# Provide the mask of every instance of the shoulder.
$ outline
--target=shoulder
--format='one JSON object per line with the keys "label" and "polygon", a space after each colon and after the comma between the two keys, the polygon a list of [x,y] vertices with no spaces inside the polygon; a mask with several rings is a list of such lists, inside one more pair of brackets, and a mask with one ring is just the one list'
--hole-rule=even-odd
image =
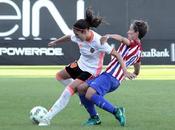
{"label": "shoulder", "polygon": [[89,44],[94,47],[97,48],[99,48],[101,45],[100,41],[101,35],[97,33],[96,32],[91,30],[93,34],[93,37],[90,43]]}
{"label": "shoulder", "polygon": [[76,37],[75,34],[71,34],[73,35],[70,35],[72,43],[73,42],[77,42],[75,43],[80,42],[82,41]]}
{"label": "shoulder", "polygon": [[141,43],[140,40],[130,40],[130,46],[134,46],[139,45],[140,47]]}
{"label": "shoulder", "polygon": [[129,47],[132,48],[138,47],[140,51],[141,50],[142,51],[143,50],[142,45],[140,40],[131,40],[131,43]]}
{"label": "shoulder", "polygon": [[93,40],[92,41],[100,42],[101,35],[96,32],[92,30],[91,30],[93,34]]}

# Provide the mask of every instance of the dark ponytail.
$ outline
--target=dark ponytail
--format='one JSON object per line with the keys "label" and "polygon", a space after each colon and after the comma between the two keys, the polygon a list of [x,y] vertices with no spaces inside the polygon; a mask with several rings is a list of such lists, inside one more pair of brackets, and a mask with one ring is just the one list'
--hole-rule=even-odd
{"label": "dark ponytail", "polygon": [[103,21],[103,18],[100,16],[94,16],[94,13],[92,9],[91,8],[87,8],[86,11],[86,16],[85,14],[86,18],[85,19],[81,19],[76,22],[73,26],[75,27],[73,28],[77,30],[90,29],[92,27],[93,29],[93,27],[97,28]]}
{"label": "dark ponytail", "polygon": [[89,25],[89,27],[95,27],[96,28],[102,23],[103,19],[101,16],[94,16],[94,13],[92,9],[91,8],[87,8],[86,13],[86,19],[85,19]]}

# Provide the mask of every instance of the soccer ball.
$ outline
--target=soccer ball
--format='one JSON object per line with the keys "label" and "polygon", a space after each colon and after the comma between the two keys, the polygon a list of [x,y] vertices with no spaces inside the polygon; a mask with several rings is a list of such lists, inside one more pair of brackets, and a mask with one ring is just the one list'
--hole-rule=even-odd
{"label": "soccer ball", "polygon": [[30,112],[30,120],[31,120],[33,124],[39,124],[39,123],[42,119],[47,113],[48,112],[47,109],[41,106],[36,106],[33,108],[32,109]]}

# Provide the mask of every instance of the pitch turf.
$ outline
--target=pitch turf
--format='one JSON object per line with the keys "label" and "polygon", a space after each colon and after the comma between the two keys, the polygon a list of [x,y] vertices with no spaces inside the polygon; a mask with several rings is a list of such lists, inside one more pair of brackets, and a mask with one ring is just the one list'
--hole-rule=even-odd
{"label": "pitch turf", "polygon": [[106,96],[106,98],[113,103],[117,105],[124,106],[126,109],[127,123],[126,127],[120,127],[118,123],[116,123],[115,118],[110,114],[102,110],[98,109],[102,122],[101,126],[89,127],[85,127],[80,125],[88,118],[88,116],[83,107],[80,106],[78,98],[76,95],[71,99],[70,103],[65,110],[58,114],[53,120],[51,126],[45,128],[41,128],[37,126],[32,124],[29,119],[29,112],[31,108],[37,105],[41,105],[49,108],[54,102],[64,89],[54,78],[54,75],[57,70],[57,67],[10,67],[0,66],[0,130],[39,130],[43,129],[54,130],[56,129],[61,130],[87,130],[91,129],[96,130],[161,130],[175,130],[175,105],[174,101],[175,97],[175,66],[159,66],[155,67],[149,66],[143,67],[141,76],[138,78],[141,80],[129,81],[124,81],[118,90]]}

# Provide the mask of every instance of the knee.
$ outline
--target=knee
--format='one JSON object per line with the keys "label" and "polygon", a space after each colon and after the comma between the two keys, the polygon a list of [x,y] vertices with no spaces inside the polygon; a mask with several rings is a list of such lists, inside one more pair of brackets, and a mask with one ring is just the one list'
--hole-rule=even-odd
{"label": "knee", "polygon": [[95,93],[96,95],[96,90],[90,87],[89,87],[87,91],[85,97],[87,98],[85,99],[92,100],[92,97]]}
{"label": "knee", "polygon": [[80,94],[85,94],[87,90],[87,87],[82,84],[81,85],[77,87],[77,92]]}
{"label": "knee", "polygon": [[92,94],[87,92],[85,96],[87,98],[85,99],[91,100]]}
{"label": "knee", "polygon": [[81,86],[81,85],[77,87],[77,92],[80,94],[84,94],[84,91],[82,87]]}
{"label": "knee", "polygon": [[62,78],[59,72],[57,72],[56,75],[56,80],[60,81],[61,79],[62,81]]}

